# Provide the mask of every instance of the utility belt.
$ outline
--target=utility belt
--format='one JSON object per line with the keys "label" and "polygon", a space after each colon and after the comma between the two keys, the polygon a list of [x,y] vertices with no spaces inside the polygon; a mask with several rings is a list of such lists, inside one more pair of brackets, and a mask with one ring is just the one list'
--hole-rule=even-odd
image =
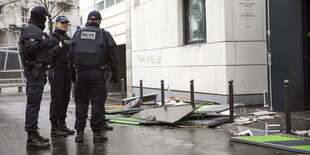
{"label": "utility belt", "polygon": [[103,70],[104,72],[104,79],[107,79],[108,77],[109,71],[110,73],[110,68],[106,65],[104,66],[75,66],[77,72],[82,71],[80,70],[94,69]]}
{"label": "utility belt", "polygon": [[31,70],[35,68],[37,69],[46,70],[47,69],[47,65],[43,63],[41,63],[34,61],[25,61],[25,67],[27,70]]}
{"label": "utility belt", "polygon": [[37,78],[39,74],[40,71],[46,71],[47,69],[47,65],[42,63],[39,63],[35,61],[25,61],[25,68],[30,71],[32,71],[32,76],[35,78]]}
{"label": "utility belt", "polygon": [[65,69],[69,69],[69,67],[67,63],[54,63],[50,66],[53,67],[61,68]]}
{"label": "utility belt", "polygon": [[76,70],[83,69],[81,70],[86,69],[101,69],[106,71],[110,69],[109,68],[107,65],[93,66],[85,66],[75,65],[74,67],[78,69]]}

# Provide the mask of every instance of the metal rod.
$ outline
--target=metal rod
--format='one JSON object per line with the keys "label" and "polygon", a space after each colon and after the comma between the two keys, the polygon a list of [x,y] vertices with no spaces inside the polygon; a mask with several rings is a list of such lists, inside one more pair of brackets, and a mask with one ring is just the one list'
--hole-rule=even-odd
{"label": "metal rod", "polygon": [[285,80],[284,83],[284,96],[285,110],[286,126],[286,133],[291,133],[291,120],[290,105],[290,84],[289,80]]}
{"label": "metal rod", "polygon": [[11,33],[8,38],[8,41],[7,46],[8,44],[6,51],[7,49],[4,62],[4,69],[2,70],[6,70],[7,66],[7,63],[8,59],[7,61],[8,57],[8,53],[9,47],[8,49],[10,39],[11,37]]}
{"label": "metal rod", "polygon": [[[23,70],[23,67],[21,58],[19,50],[20,50],[19,47],[20,46],[17,46],[18,56],[19,63],[21,75],[22,81],[23,84],[25,82]],[[19,42],[19,38],[17,34],[18,33],[15,33],[16,39],[17,37],[17,42]]]}
{"label": "metal rod", "polygon": [[271,33],[270,16],[270,0],[266,0],[266,4],[267,12],[266,17],[267,15],[267,52],[267,58],[268,74],[268,87],[269,103],[269,110],[272,111],[273,111],[273,107],[272,90],[272,75],[271,77],[272,69],[272,61],[271,45]]}
{"label": "metal rod", "polygon": [[164,81],[162,78],[161,83],[161,102],[164,107],[165,103],[165,95],[164,92],[165,94],[164,89]]}
{"label": "metal rod", "polygon": [[[122,77],[121,82],[121,94],[123,100],[125,97],[125,81]],[[125,103],[125,101],[122,101],[122,105],[126,104]]]}
{"label": "metal rod", "polygon": [[230,123],[233,123],[234,121],[234,104],[233,89],[233,80],[231,80],[227,83],[229,83],[229,102],[230,116]]}
{"label": "metal rod", "polygon": [[190,97],[192,108],[195,109],[196,107],[194,101],[194,80],[192,80],[194,79],[190,80]]}
{"label": "metal rod", "polygon": [[140,80],[140,99],[143,105],[143,80]]}

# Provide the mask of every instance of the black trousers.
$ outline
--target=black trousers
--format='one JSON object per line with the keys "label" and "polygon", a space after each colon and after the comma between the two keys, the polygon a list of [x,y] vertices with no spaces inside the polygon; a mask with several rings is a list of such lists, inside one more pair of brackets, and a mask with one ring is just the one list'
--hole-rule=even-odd
{"label": "black trousers", "polygon": [[99,130],[103,129],[105,118],[104,116],[105,114],[104,104],[106,100],[107,94],[107,90],[104,70],[100,69],[92,69],[77,69],[77,80],[75,88],[75,97],[76,111],[76,115],[75,130],[83,130],[86,125],[86,120],[88,116],[88,111],[89,103],[91,103],[91,118],[90,123],[92,130]]}
{"label": "black trousers", "polygon": [[70,99],[71,81],[70,76],[70,72],[69,68],[65,67],[53,67],[49,69],[49,75],[48,75],[51,87],[51,92],[50,113],[50,120],[51,122],[55,122],[59,121],[61,123],[65,123],[65,120],[67,116],[66,114],[67,112],[68,106]]}
{"label": "black trousers", "polygon": [[24,72],[25,76],[27,80],[26,92],[27,98],[26,112],[25,121],[25,131],[37,131],[38,127],[38,119],[40,107],[40,103],[41,103],[44,86],[46,83],[46,77],[45,70],[40,70],[37,78],[34,78],[32,74],[32,70],[29,70],[25,69]]}

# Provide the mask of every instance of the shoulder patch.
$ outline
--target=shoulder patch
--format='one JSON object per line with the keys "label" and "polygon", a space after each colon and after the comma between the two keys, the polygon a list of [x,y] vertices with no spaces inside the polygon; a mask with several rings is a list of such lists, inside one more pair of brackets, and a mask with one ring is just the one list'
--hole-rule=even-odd
{"label": "shoulder patch", "polygon": [[86,31],[82,31],[81,34],[81,39],[86,39],[95,40],[96,36],[96,32]]}

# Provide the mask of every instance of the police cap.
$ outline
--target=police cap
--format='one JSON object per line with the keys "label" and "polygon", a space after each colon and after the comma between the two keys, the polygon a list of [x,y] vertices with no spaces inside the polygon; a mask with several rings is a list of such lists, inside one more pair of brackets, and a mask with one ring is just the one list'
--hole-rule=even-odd
{"label": "police cap", "polygon": [[59,16],[56,18],[56,22],[69,22],[69,20],[64,16]]}
{"label": "police cap", "polygon": [[88,15],[88,20],[101,20],[102,18],[100,12],[96,11],[91,11]]}

